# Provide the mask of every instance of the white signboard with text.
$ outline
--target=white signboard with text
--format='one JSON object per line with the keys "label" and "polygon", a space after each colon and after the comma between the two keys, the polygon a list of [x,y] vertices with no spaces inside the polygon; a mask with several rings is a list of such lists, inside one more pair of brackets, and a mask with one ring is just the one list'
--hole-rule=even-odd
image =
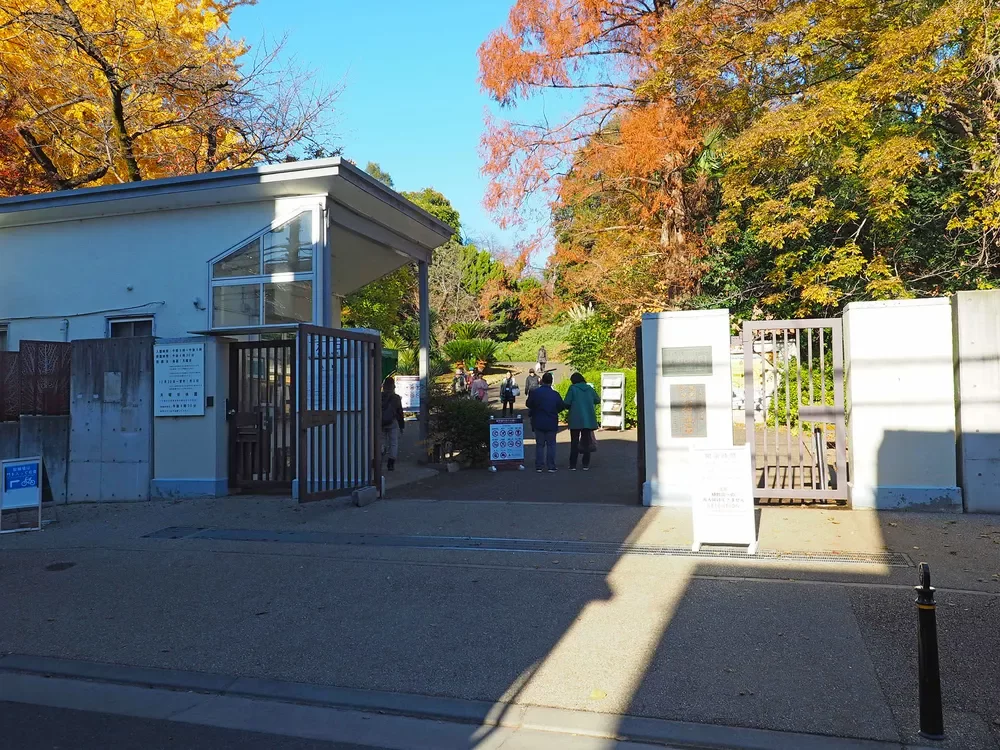
{"label": "white signboard with text", "polygon": [[154,345],[154,370],[155,390],[154,417],[199,416],[205,415],[205,343],[169,343]]}
{"label": "white signboard with text", "polygon": [[691,478],[693,541],[692,550],[698,552],[702,544],[747,545],[749,554],[755,554],[757,547],[754,501],[751,474],[749,446],[713,449],[691,449]]}
{"label": "white signboard with text", "polygon": [[414,412],[419,411],[420,405],[420,380],[419,376],[412,376],[403,375],[395,377],[395,383],[396,393],[400,396],[403,410],[409,412]]}

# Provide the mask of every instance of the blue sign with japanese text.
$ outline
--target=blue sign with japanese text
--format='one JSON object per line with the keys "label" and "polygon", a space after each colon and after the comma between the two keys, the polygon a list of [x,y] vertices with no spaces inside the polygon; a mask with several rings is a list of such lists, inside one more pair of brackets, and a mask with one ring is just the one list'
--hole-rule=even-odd
{"label": "blue sign with japanese text", "polygon": [[31,507],[39,505],[41,501],[40,470],[41,463],[39,458],[32,459],[10,460],[2,463],[2,492],[0,492],[0,508],[5,509]]}
{"label": "blue sign with japanese text", "polygon": [[37,462],[17,464],[11,464],[4,466],[3,478],[4,490],[8,491],[17,489],[37,487],[39,483]]}

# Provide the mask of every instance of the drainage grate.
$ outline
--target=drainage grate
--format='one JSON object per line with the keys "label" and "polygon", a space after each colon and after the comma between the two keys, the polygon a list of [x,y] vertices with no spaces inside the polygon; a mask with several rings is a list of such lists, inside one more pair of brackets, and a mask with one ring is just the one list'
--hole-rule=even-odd
{"label": "drainage grate", "polygon": [[438,550],[557,554],[562,555],[635,555],[744,560],[776,560],[792,562],[806,562],[885,565],[892,567],[912,567],[913,563],[907,555],[893,552],[868,553],[850,552],[783,552],[760,549],[754,556],[739,548],[706,548],[694,553],[689,547],[649,545],[607,542],[510,538],[362,534],[314,531],[281,531],[184,527],[169,527],[145,536],[152,539],[193,539],[240,542],[256,542],[434,549]]}

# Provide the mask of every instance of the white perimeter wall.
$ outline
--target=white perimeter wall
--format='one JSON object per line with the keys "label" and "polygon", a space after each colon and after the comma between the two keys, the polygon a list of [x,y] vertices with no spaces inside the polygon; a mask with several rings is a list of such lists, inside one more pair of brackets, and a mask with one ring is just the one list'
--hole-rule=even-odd
{"label": "white perimeter wall", "polygon": [[[730,360],[730,323],[728,309],[715,310],[674,312],[643,315],[642,323],[642,357],[644,401],[646,476],[643,488],[643,505],[663,505],[686,506],[691,505],[690,448],[724,448],[733,446],[732,395],[732,378]],[[670,385],[704,385],[706,402],[706,437],[679,437],[672,435]],[[661,367],[662,349],[669,347],[702,347],[711,346],[712,374],[699,376],[683,375],[663,377]]]}
{"label": "white perimeter wall", "polygon": [[951,304],[948,298],[856,303],[847,306],[844,316],[850,479],[850,493],[854,508],[884,509],[961,510],[962,500],[956,477],[956,433]]}
{"label": "white perimeter wall", "polygon": [[1000,290],[961,292],[953,297],[955,332],[956,379],[959,401],[959,476],[966,511],[1000,513],[1000,384]]}

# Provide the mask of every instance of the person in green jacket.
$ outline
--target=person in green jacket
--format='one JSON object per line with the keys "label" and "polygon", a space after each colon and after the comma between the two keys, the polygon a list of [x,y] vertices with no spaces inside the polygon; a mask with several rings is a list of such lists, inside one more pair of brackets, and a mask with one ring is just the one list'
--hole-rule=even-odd
{"label": "person in green jacket", "polygon": [[580,373],[574,373],[571,377],[571,385],[564,400],[569,409],[568,420],[571,438],[570,457],[570,470],[575,472],[578,457],[582,452],[582,465],[584,472],[589,470],[591,454],[595,444],[594,433],[598,426],[595,410],[595,406],[600,403],[600,398],[595,390]]}

